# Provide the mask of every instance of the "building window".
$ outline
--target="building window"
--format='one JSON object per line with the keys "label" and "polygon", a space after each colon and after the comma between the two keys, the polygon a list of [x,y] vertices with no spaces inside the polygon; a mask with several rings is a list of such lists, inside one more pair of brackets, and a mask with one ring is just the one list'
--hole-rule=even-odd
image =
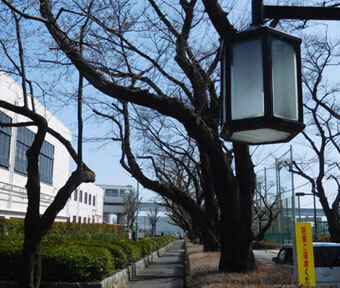
{"label": "building window", "polygon": [[77,201],[78,199],[78,190],[76,190],[78,189],[74,190],[74,201]]}
{"label": "building window", "polygon": [[118,189],[105,189],[105,196],[116,197],[118,197]]}
{"label": "building window", "polygon": [[76,223],[77,219],[77,218],[74,214],[73,218],[73,222]]}
{"label": "building window", "polygon": [[88,196],[87,198],[88,194],[89,193],[85,192],[84,197],[84,203],[87,204],[87,200]]}
{"label": "building window", "polygon": [[92,198],[92,196],[93,195],[89,194],[89,205],[91,205],[91,204],[92,200],[91,202]]}
{"label": "building window", "polygon": [[[24,127],[19,127],[17,131],[16,155],[15,164],[15,171],[22,173],[27,175],[27,160],[26,153],[29,148],[32,144],[34,139],[34,133],[28,129]],[[45,182],[52,184],[53,174],[54,146],[46,141],[44,141],[42,145],[39,157],[39,171],[40,179]]]}
{"label": "building window", "polygon": [[96,204],[96,196],[93,195],[93,206],[97,205]]}
{"label": "building window", "polygon": [[86,223],[86,219],[88,218],[84,217],[83,218],[83,223]]}
{"label": "building window", "polygon": [[81,189],[79,192],[79,202],[82,203],[83,199],[83,192]]}
{"label": "building window", "polygon": [[95,223],[95,216],[92,216],[92,223]]}
{"label": "building window", "polygon": [[79,215],[78,219],[78,223],[81,223],[81,217]]}
{"label": "building window", "polygon": [[[9,167],[10,143],[11,137],[11,127],[1,127],[0,125],[0,165],[5,167]],[[2,112],[0,112],[0,122],[5,123],[11,123],[12,119],[8,116]]]}
{"label": "building window", "polygon": [[127,189],[120,189],[119,191],[120,197],[123,197],[131,193],[131,190]]}
{"label": "building window", "polygon": [[92,218],[88,217],[88,223],[91,223],[91,219]]}

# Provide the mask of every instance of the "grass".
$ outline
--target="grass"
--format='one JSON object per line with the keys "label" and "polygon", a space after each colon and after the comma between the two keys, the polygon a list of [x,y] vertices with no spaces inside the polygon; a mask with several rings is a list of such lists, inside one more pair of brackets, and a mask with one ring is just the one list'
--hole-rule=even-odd
{"label": "grass", "polygon": [[203,252],[203,247],[200,245],[195,245],[187,241],[187,255],[188,265],[187,269],[188,275],[188,288],[211,288],[234,287],[245,287],[249,288],[266,287],[276,288],[281,287],[298,287],[291,284],[291,275],[290,271],[274,264],[265,264],[257,260],[257,270],[247,273],[223,273],[218,271],[218,267],[220,255],[220,252]]}

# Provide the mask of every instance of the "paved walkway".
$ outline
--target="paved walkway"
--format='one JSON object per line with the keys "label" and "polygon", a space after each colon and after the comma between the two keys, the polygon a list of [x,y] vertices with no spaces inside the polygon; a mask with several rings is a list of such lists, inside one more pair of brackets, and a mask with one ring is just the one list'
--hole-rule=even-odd
{"label": "paved walkway", "polygon": [[180,240],[177,240],[172,248],[160,257],[152,264],[146,268],[130,282],[127,286],[127,288],[180,288],[184,287],[184,280],[183,282],[184,274],[184,241]]}

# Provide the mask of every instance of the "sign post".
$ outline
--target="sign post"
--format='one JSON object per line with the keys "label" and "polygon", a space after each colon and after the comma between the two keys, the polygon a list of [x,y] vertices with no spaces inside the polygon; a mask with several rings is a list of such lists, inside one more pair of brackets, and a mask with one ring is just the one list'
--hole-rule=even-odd
{"label": "sign post", "polygon": [[313,241],[311,223],[295,222],[295,246],[297,263],[298,281],[299,285],[315,287],[315,271],[314,260],[313,245]]}

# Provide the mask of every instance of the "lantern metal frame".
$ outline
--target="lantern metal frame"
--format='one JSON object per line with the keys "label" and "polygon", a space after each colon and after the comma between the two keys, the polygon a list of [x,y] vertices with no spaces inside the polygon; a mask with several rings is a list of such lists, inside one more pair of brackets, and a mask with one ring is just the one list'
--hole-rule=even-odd
{"label": "lantern metal frame", "polygon": [[[290,134],[285,139],[276,141],[265,140],[260,142],[256,141],[246,141],[247,144],[265,144],[283,142],[289,141],[304,129],[303,118],[302,84],[301,75],[301,56],[300,49],[301,39],[272,28],[265,26],[258,25],[247,30],[239,33],[232,39],[225,40],[221,69],[221,94],[223,98],[222,126],[221,137],[228,141],[239,142],[245,142],[241,141],[232,140],[232,137],[235,132],[247,131],[261,129],[270,129]],[[248,118],[232,120],[232,105],[231,101],[232,97],[231,93],[232,87],[231,70],[232,52],[232,48],[234,44],[253,39],[262,39],[262,50],[264,109],[264,115],[259,117]],[[271,40],[276,39],[289,43],[294,48],[296,56],[297,112],[298,119],[296,121],[274,116],[273,105],[272,65]]]}

